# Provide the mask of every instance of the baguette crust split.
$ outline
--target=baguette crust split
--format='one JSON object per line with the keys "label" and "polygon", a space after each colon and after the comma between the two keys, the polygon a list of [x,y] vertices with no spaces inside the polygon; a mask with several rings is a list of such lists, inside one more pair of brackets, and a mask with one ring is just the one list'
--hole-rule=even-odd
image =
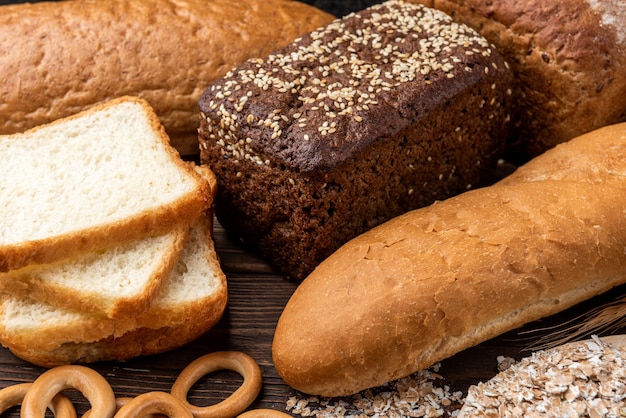
{"label": "baguette crust split", "polygon": [[278,323],[273,344],[273,357],[277,371],[289,385],[305,393],[329,396],[348,395],[411,374],[481,342],[532,321],[561,311],[626,281],[626,124],[617,124],[583,135],[534,159],[497,184],[463,194],[405,214],[375,228],[349,242],[326,260],[300,285],[288,303]]}

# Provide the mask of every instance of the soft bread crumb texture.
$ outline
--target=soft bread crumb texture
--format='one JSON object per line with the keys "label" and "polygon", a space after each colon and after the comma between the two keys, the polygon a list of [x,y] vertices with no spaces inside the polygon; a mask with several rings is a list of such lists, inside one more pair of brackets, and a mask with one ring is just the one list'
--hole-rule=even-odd
{"label": "soft bread crumb texture", "polygon": [[48,264],[36,264],[16,270],[0,273],[0,291],[10,294],[50,303],[57,307],[100,314],[109,317],[131,316],[144,310],[151,301],[153,295],[160,290],[169,277],[173,266],[181,255],[189,227],[184,223],[163,234],[153,235],[112,246],[98,251],[89,252]]}
{"label": "soft bread crumb texture", "polygon": [[59,308],[50,304],[8,294],[3,294],[0,303],[0,341],[19,357],[36,364],[48,367],[61,364],[90,362],[102,360],[123,360],[140,355],[154,354],[170,350],[196,338],[209,329],[221,318],[227,303],[227,282],[219,263],[212,239],[212,220],[205,217],[191,228],[183,251],[164,286],[152,299],[150,306],[133,317],[109,318],[96,314]]}
{"label": "soft bread crumb texture", "polygon": [[0,184],[0,192],[3,215],[0,227],[0,244],[9,244],[38,239],[65,232],[123,219],[140,211],[149,211],[165,201],[172,201],[197,187],[189,173],[173,162],[171,151],[164,146],[161,138],[147,119],[141,106],[132,102],[119,104],[100,112],[94,112],[40,128],[23,135],[0,137],[0,154],[3,180]]}
{"label": "soft bread crumb texture", "polygon": [[[133,241],[98,252],[85,254],[74,260],[64,260],[56,263],[45,265],[36,265],[21,271],[12,271],[2,275],[4,280],[19,279],[19,275],[37,276],[39,280],[55,282],[60,286],[74,289],[79,292],[87,292],[99,295],[104,298],[129,296],[141,291],[161,262],[161,258],[165,256],[176,237],[176,233],[171,233]],[[4,276],[12,276],[5,279]]]}
{"label": "soft bread crumb texture", "polygon": [[172,146],[155,112],[145,100],[126,96],[115,99],[74,115],[33,129],[21,134],[0,136],[1,168],[0,202],[5,209],[0,224],[0,272],[14,270],[34,264],[45,264],[141,238],[147,235],[163,233],[183,224],[189,225],[205,211],[213,201],[211,186],[194,169],[192,164],[184,161]]}

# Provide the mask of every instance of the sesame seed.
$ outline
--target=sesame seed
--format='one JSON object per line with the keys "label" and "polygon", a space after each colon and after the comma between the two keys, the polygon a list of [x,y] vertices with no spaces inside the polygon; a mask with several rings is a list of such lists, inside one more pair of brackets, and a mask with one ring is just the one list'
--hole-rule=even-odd
{"label": "sesame seed", "polygon": [[[276,52],[263,59],[252,59],[211,86],[213,97],[203,115],[208,125],[207,130],[220,139],[216,143],[229,155],[249,161],[265,163],[266,157],[260,158],[256,151],[246,148],[249,137],[242,142],[237,136],[244,136],[240,129],[246,123],[262,131],[265,138],[276,139],[295,127],[304,131],[299,136],[305,141],[310,141],[311,135],[317,132],[335,143],[340,141],[339,117],[353,118],[355,122],[363,123],[363,112],[370,112],[381,103],[387,103],[407,83],[417,83],[429,87],[434,80],[451,83],[460,70],[470,71],[481,63],[471,56],[487,56],[492,53],[488,42],[474,31],[453,21],[449,16],[436,10],[397,0],[390,0],[371,7],[365,11],[352,14],[299,38],[287,52]],[[278,103],[275,108],[255,113],[253,102],[256,95],[262,100],[265,95],[259,91],[270,91],[280,95],[291,94],[293,99],[283,110]],[[345,19],[358,19],[364,28],[355,30]],[[314,126],[309,120],[320,121]],[[484,66],[485,75],[491,69]],[[303,117],[303,109],[307,112],[308,117]]]}

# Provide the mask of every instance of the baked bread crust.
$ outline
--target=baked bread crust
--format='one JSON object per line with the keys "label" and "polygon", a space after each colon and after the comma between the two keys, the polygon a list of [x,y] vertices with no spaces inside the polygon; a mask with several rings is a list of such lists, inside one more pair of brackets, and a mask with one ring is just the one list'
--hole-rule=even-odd
{"label": "baked bread crust", "polygon": [[471,191],[398,217],[350,241],[322,263],[297,289],[283,311],[276,328],[273,346],[273,358],[277,371],[289,385],[305,393],[333,396],[345,395],[388,382],[426,368],[460,351],[532,321],[558,312],[626,282],[626,216],[626,123],[599,129],[558,146],[531,161],[495,185]]}
{"label": "baked bread crust", "polygon": [[390,1],[347,17],[311,33],[264,58],[249,61],[209,86],[200,100],[202,115],[200,131],[201,161],[213,169],[219,184],[215,210],[222,226],[256,247],[283,273],[302,280],[321,261],[350,238],[398,214],[466,190],[481,183],[495,167],[507,134],[511,75],[501,57],[473,30],[453,23],[444,13],[403,2]]}
{"label": "baked bread crust", "polygon": [[124,95],[138,96],[147,100],[160,117],[173,144],[183,155],[198,154],[197,133],[197,101],[204,87],[246,59],[267,54],[274,49],[287,44],[300,35],[330,22],[334,17],[302,2],[279,0],[254,0],[241,7],[229,0],[165,0],[143,1],[110,0],[81,2],[63,1],[0,6],[0,70],[4,80],[0,85],[0,134],[16,133],[80,112],[93,105]]}
{"label": "baked bread crust", "polygon": [[594,1],[590,0],[530,0],[526,1],[508,0],[491,1],[477,0],[409,0],[445,11],[457,20],[471,26],[492,42],[511,66],[516,76],[514,124],[513,134],[506,155],[512,161],[523,162],[560,143],[603,126],[626,120],[626,10],[621,0]]}

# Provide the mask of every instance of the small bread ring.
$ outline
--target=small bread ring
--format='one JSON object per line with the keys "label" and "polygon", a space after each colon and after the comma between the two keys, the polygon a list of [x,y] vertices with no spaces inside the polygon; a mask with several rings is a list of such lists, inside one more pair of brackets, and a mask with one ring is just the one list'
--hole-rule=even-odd
{"label": "small bread ring", "polygon": [[72,365],[54,367],[44,372],[35,380],[23,399],[21,414],[21,418],[44,418],[47,406],[55,395],[66,389],[74,388],[80,391],[90,403],[92,407],[92,414],[99,418],[110,418],[114,416],[116,409],[115,397],[112,388],[104,377],[94,370],[84,366]]}
{"label": "small bread ring", "polygon": [[[5,412],[10,408],[22,404],[24,398],[26,394],[31,387],[33,383],[23,383],[19,384],[15,384],[4,388],[0,391],[0,414]],[[69,398],[62,394],[57,394],[47,407],[51,410],[56,418],[76,418],[77,416],[74,406]]]}
{"label": "small bread ring", "polygon": [[[262,384],[262,376],[260,368],[254,359],[242,352],[230,351],[223,351],[208,354],[197,359],[184,368],[172,386],[171,394],[181,400],[192,413],[195,418],[233,418],[245,410],[254,400],[260,392]],[[187,401],[187,395],[189,390],[199,379],[205,375],[218,370],[231,370],[240,374],[244,380],[242,385],[226,399],[214,405],[203,407],[192,405]]]}
{"label": "small bread ring", "polygon": [[32,383],[22,383],[20,384],[16,384],[3,388],[0,392],[0,413],[4,413],[6,411],[10,408],[21,404],[25,395],[30,387],[31,387]]}
{"label": "small bread ring", "polygon": [[[116,414],[122,406],[123,406],[131,400],[134,398],[130,397],[119,397],[115,399],[116,403]],[[89,418],[91,413],[91,409],[89,409],[83,414],[81,418]]]}
{"label": "small bread ring", "polygon": [[[130,397],[119,397],[117,398],[116,399],[116,415],[122,407],[134,398]],[[142,416],[142,418],[168,418],[164,415],[160,414],[152,414],[148,415]],[[81,418],[89,418],[90,416],[91,410],[88,410],[83,414]]]}
{"label": "small bread ring", "polygon": [[115,414],[115,418],[128,418],[143,417],[149,414],[162,414],[168,417],[175,418],[193,418],[192,414],[185,406],[182,401],[168,393],[158,391],[154,391],[139,395],[129,401],[119,409],[119,411]]}
{"label": "small bread ring", "polygon": [[292,418],[292,416],[288,414],[276,410],[268,409],[255,409],[243,413],[243,414],[237,416],[237,418]]}

